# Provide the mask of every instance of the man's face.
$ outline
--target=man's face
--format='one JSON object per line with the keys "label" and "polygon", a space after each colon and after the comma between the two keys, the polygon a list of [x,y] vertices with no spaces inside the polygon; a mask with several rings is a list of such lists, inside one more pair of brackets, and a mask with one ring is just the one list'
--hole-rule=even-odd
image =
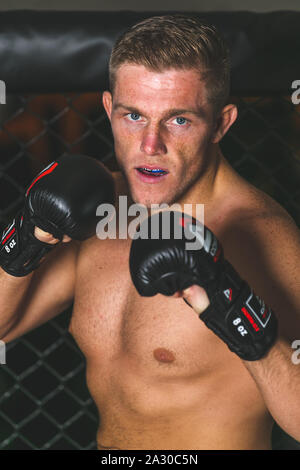
{"label": "man's face", "polygon": [[145,205],[176,202],[190,190],[201,177],[209,164],[209,154],[215,130],[212,105],[208,101],[206,95],[206,87],[197,70],[167,70],[161,73],[152,71],[140,65],[124,64],[119,67],[116,76],[115,88],[112,99],[110,92],[103,93],[103,102],[111,122],[114,138],[116,158],[129,186],[132,197],[135,202]]}

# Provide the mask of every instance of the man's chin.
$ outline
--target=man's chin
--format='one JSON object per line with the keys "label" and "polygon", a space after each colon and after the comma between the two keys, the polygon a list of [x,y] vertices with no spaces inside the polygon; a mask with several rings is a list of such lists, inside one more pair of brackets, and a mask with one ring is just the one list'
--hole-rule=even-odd
{"label": "man's chin", "polygon": [[158,197],[144,197],[136,195],[133,194],[132,197],[133,201],[137,204],[142,205],[150,209],[151,207],[156,206],[169,206],[177,202],[172,199],[173,198],[164,197],[166,198]]}
{"label": "man's chin", "polygon": [[145,206],[150,209],[152,205],[171,205],[175,203],[178,199],[176,194],[161,194],[161,191],[155,190],[149,185],[149,189],[146,193],[145,190],[141,191],[137,187],[136,182],[132,182],[129,178],[126,178],[128,183],[129,190],[130,196],[133,202],[133,203]]}

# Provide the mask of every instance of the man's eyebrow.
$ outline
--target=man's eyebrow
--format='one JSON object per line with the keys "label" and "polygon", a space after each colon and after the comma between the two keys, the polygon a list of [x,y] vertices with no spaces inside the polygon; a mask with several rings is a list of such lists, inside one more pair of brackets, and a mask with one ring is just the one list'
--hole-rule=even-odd
{"label": "man's eyebrow", "polygon": [[127,106],[126,104],[118,103],[118,102],[114,104],[113,105],[114,110],[116,110],[122,108],[129,111],[138,113],[140,114],[138,110],[136,110],[138,109],[131,106]]}
{"label": "man's eyebrow", "polygon": [[[168,119],[174,116],[176,116],[184,114],[193,114],[198,117],[202,118],[206,115],[205,111],[201,108],[194,109],[176,108],[172,108],[165,113],[164,118],[164,119]],[[118,102],[113,105],[114,110],[116,110],[122,108],[133,113],[135,113],[143,115],[143,113],[136,108],[131,106],[127,106],[126,104],[118,103]]]}
{"label": "man's eyebrow", "polygon": [[180,108],[175,108],[168,110],[168,111],[164,117],[168,119],[174,116],[185,114],[192,114],[198,117],[205,117],[205,113],[203,109],[201,108],[192,109]]}

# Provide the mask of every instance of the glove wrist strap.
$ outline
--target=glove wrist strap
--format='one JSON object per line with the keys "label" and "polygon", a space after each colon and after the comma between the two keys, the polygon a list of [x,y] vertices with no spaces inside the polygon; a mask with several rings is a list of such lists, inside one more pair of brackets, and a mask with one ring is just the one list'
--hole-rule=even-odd
{"label": "glove wrist strap", "polygon": [[275,316],[271,310],[250,288],[247,283],[240,279],[238,275],[230,264],[225,261],[224,268],[225,268],[218,281],[218,287],[210,298],[210,306],[200,315],[200,319],[226,343],[231,351],[235,352],[240,357],[245,360],[250,361],[258,360],[264,356],[276,340],[277,336],[277,321]]}

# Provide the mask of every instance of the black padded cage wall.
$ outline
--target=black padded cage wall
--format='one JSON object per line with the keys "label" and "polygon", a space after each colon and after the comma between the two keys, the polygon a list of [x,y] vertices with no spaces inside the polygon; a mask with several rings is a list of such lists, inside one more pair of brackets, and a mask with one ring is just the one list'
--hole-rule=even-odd
{"label": "black padded cage wall", "polygon": [[[101,104],[101,92],[108,87],[107,68],[110,51],[115,40],[126,28],[144,18],[167,12],[68,12],[20,11],[0,12],[0,79],[6,84],[6,104],[0,104],[0,225],[2,229],[22,204],[24,190],[35,174],[51,161],[67,153],[83,153],[100,159],[112,170],[117,170],[110,127]],[[264,14],[240,12],[194,13],[220,28],[230,45],[232,62],[232,77],[231,100],[238,104],[239,118],[221,144],[222,150],[229,161],[243,177],[269,194],[283,205],[300,226],[300,105],[292,98],[294,81],[300,80],[300,13],[284,11]],[[0,449],[93,449],[99,419],[96,408],[86,387],[85,376],[85,360],[68,331],[71,308],[51,321],[8,345],[6,365],[0,365]],[[300,445],[284,433],[275,424],[273,435],[273,449],[300,449]]]}

